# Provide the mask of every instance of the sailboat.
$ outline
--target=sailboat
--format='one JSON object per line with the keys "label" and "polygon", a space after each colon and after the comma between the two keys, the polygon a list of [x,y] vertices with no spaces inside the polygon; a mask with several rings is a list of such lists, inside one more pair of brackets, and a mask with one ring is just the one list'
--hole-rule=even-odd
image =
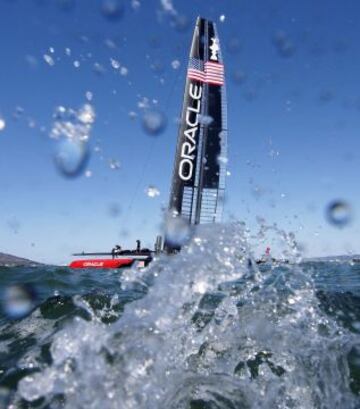
{"label": "sailboat", "polygon": [[[177,218],[189,225],[193,225],[220,222],[222,217],[225,190],[227,147],[227,109],[224,67],[219,38],[215,23],[206,19],[198,17],[193,34],[185,83],[185,88],[173,170],[169,206],[169,213],[171,218]],[[157,237],[154,251],[143,249],[121,251],[117,254],[109,253],[80,253],[75,256],[110,256],[114,258],[96,258],[76,260],[70,264],[70,268],[118,268],[131,267],[136,263],[147,266],[152,259],[155,253],[165,252],[170,253],[179,251],[181,246],[172,240],[165,231],[164,248],[162,244],[162,237]]]}

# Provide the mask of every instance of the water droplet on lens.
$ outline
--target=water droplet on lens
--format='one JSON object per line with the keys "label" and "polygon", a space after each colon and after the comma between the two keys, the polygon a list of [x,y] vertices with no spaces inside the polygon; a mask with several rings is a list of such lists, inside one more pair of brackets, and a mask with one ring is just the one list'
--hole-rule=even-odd
{"label": "water droplet on lens", "polygon": [[161,112],[156,110],[152,110],[144,113],[142,123],[144,131],[148,134],[154,136],[160,135],[165,129],[167,124],[167,120],[165,115]]}
{"label": "water droplet on lens", "polygon": [[279,32],[276,32],[273,38],[273,43],[278,53],[281,57],[288,58],[293,56],[296,50],[295,46],[286,33],[282,31],[277,31]]}
{"label": "water droplet on lens", "polygon": [[124,5],[122,1],[118,0],[103,0],[102,3],[101,7],[101,11],[104,17],[105,17],[110,21],[116,22],[117,21],[121,19],[124,13]]}
{"label": "water droplet on lens", "polygon": [[38,62],[37,58],[32,55],[27,55],[26,54],[25,59],[30,68],[34,69],[37,68],[38,64]]}
{"label": "water droplet on lens", "polygon": [[214,120],[212,116],[206,115],[198,114],[198,122],[202,125],[206,126],[210,125],[213,121]]}
{"label": "water droplet on lens", "polygon": [[93,93],[91,91],[87,91],[85,95],[87,100],[90,102],[92,101],[93,97]]}
{"label": "water droplet on lens", "polygon": [[89,104],[84,104],[82,108],[80,109],[78,113],[78,120],[84,124],[90,125],[90,124],[94,123],[95,119],[95,112],[93,107]]}
{"label": "water droplet on lens", "polygon": [[352,210],[350,206],[347,202],[340,200],[335,200],[329,204],[326,210],[326,216],[328,221],[335,226],[339,227],[343,227],[347,225],[351,221],[352,217]]}
{"label": "water droplet on lens", "polygon": [[6,125],[5,119],[1,117],[0,118],[0,131],[3,131],[5,129]]}
{"label": "water droplet on lens", "polygon": [[7,287],[4,294],[3,303],[3,309],[5,313],[9,318],[14,319],[19,319],[24,317],[32,311],[36,304],[37,296],[35,289],[30,285],[14,285]]}
{"label": "water droplet on lens", "polygon": [[146,97],[141,97],[141,98],[137,105],[140,109],[148,109],[150,107],[150,103],[148,98]]}
{"label": "water droplet on lens", "polygon": [[133,111],[130,111],[128,114],[128,115],[131,120],[135,120],[137,116],[137,113]]}
{"label": "water droplet on lens", "polygon": [[93,66],[93,70],[95,73],[96,74],[100,76],[104,74],[105,74],[106,70],[105,70],[104,66],[97,62],[95,62]]}
{"label": "water droplet on lens", "polygon": [[219,21],[223,23],[224,21],[225,23],[225,17],[226,19],[225,15],[221,15],[219,18]]}
{"label": "water droplet on lens", "polygon": [[111,58],[110,57],[110,62],[112,67],[115,69],[119,69],[121,65],[119,61],[115,59]]}
{"label": "water droplet on lens", "polygon": [[131,0],[131,5],[132,9],[136,11],[140,8],[141,4],[139,0]]}
{"label": "water droplet on lens", "polygon": [[104,44],[110,49],[114,49],[118,48],[117,44],[114,40],[110,38],[107,38],[104,40]]}
{"label": "water droplet on lens", "polygon": [[115,170],[121,169],[120,168],[120,161],[114,159],[110,159],[109,161],[109,165],[110,169]]}
{"label": "water droplet on lens", "polygon": [[49,66],[53,66],[55,65],[55,61],[54,60],[50,55],[46,54],[44,54],[43,57],[45,61]]}
{"label": "water droplet on lens", "polygon": [[226,165],[228,162],[228,158],[224,156],[218,156],[218,158],[217,159],[219,164],[221,164]]}
{"label": "water droplet on lens", "polygon": [[189,223],[181,217],[171,214],[167,214],[165,222],[165,233],[166,241],[171,245],[175,247],[181,247],[189,241],[191,231]]}
{"label": "water droplet on lens", "polygon": [[19,230],[21,226],[20,222],[18,221],[16,217],[12,217],[7,221],[7,225],[11,231],[15,234],[18,234]]}
{"label": "water droplet on lens", "polygon": [[22,116],[24,114],[24,110],[21,106],[17,106],[15,109],[15,112],[13,113],[13,117],[15,120],[19,120]]}
{"label": "water droplet on lens", "polygon": [[173,60],[171,64],[172,68],[176,70],[177,69],[180,67],[180,61],[178,60]]}
{"label": "water droplet on lens", "polygon": [[32,129],[34,129],[36,127],[36,123],[34,119],[30,118],[28,118],[27,121],[28,127]]}
{"label": "water droplet on lens", "polygon": [[150,185],[145,191],[148,197],[153,198],[154,198],[160,195],[160,193],[159,189],[154,186],[152,186]]}
{"label": "water droplet on lens", "polygon": [[57,106],[55,109],[54,113],[53,115],[54,119],[62,119],[66,113],[66,108],[63,106]]}
{"label": "water droplet on lens", "polygon": [[125,67],[121,67],[120,70],[120,75],[123,75],[121,76],[126,77],[128,75],[129,71],[129,69]]}
{"label": "water droplet on lens", "polygon": [[188,30],[190,26],[190,22],[187,16],[179,14],[176,14],[173,18],[172,24],[175,29],[180,32],[184,32]]}
{"label": "water droplet on lens", "polygon": [[114,203],[110,205],[108,209],[108,214],[109,212],[110,217],[116,218],[117,217],[121,214],[121,208],[119,204],[115,203]]}
{"label": "water droplet on lens", "polygon": [[163,62],[157,59],[150,65],[151,70],[158,74],[164,73],[165,67],[163,63]]}
{"label": "water droplet on lens", "polygon": [[86,103],[77,111],[71,108],[66,108],[62,106],[57,107],[53,115],[54,122],[50,133],[50,137],[58,140],[64,137],[72,140],[85,141],[89,139],[94,121],[96,116],[95,111],[92,105]]}
{"label": "water droplet on lens", "polygon": [[86,167],[89,159],[89,153],[87,143],[83,141],[68,139],[62,139],[58,144],[57,151],[55,155],[55,163],[57,167],[61,174],[69,178],[77,177],[82,174]]}

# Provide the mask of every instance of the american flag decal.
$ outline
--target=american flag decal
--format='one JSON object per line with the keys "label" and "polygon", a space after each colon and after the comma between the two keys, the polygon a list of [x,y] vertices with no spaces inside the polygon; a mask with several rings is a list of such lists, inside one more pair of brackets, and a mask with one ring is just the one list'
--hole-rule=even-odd
{"label": "american flag decal", "polygon": [[198,59],[194,58],[190,58],[188,69],[188,73],[187,75],[189,79],[197,80],[203,82],[205,82],[205,78],[204,65],[202,61]]}
{"label": "american flag decal", "polygon": [[223,85],[224,83],[224,65],[217,62],[211,62],[209,61],[205,63],[205,72],[206,80],[205,82],[212,84],[219,85]]}
{"label": "american flag decal", "polygon": [[217,62],[213,62],[209,61],[204,64],[201,60],[194,58],[190,58],[187,75],[189,79],[197,80],[198,81],[215,85],[224,85],[224,65]]}

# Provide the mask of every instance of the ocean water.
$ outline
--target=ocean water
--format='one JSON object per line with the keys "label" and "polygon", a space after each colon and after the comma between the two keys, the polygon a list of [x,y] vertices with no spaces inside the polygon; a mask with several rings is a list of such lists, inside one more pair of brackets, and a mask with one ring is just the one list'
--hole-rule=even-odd
{"label": "ocean water", "polygon": [[[0,408],[178,408],[205,409],[266,408],[360,408],[360,265],[349,261],[303,261],[291,235],[282,234],[287,262],[257,266],[253,261],[254,245],[240,224],[214,226],[197,233],[179,255],[158,257],[146,270],[71,270],[65,267],[0,268],[0,282],[2,301],[0,344]],[[31,307],[26,314],[11,315],[11,305],[6,305],[9,288],[28,288]]]}

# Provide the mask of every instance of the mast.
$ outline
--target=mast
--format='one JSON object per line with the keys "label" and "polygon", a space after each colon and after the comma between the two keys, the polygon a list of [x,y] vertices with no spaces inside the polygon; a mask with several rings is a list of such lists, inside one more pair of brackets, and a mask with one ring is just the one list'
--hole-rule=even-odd
{"label": "mast", "polygon": [[212,223],[221,221],[225,186],[227,143],[227,111],[224,69],[219,39],[215,24],[210,21],[199,17],[196,22],[189,57],[189,62],[186,79],[183,103],[173,172],[169,205],[170,212],[179,216],[189,224]]}

